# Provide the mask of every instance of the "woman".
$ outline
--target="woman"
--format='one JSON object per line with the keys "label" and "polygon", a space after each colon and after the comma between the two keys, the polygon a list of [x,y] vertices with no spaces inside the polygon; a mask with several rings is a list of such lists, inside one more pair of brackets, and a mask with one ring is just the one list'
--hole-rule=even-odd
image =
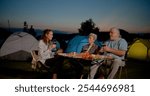
{"label": "woman", "polygon": [[43,35],[42,38],[39,42],[38,48],[39,54],[39,62],[45,66],[46,67],[51,69],[52,67],[53,71],[52,69],[53,77],[51,78],[56,79],[57,77],[57,73],[56,75],[57,71],[58,63],[57,65],[55,61],[57,60],[54,58],[54,56],[55,52],[51,51],[56,48],[56,44],[55,44],[52,42],[53,34],[52,30],[48,29],[47,29],[43,31]]}
{"label": "woman", "polygon": [[96,41],[97,37],[97,35],[93,33],[90,33],[89,36],[88,40],[88,44],[84,46],[83,46],[81,55],[82,53],[83,57],[88,58],[90,54],[96,54],[97,53],[99,48],[97,47],[99,46],[94,43]]}
{"label": "woman", "polygon": [[[97,45],[94,43],[97,39],[97,35],[93,33],[90,33],[89,36],[88,40],[88,44],[84,46],[83,46],[81,55],[82,55],[83,58],[88,59],[92,58],[91,55],[92,54],[96,54],[98,51],[99,50],[98,45]],[[88,68],[85,68],[90,66],[86,66],[84,65],[86,64],[82,64],[85,66],[79,66],[76,67],[80,75],[80,78],[83,78],[83,75],[87,75],[87,72],[90,70],[85,70]],[[82,62],[81,60],[80,63],[89,63],[89,61],[85,62],[87,61]]]}
{"label": "woman", "polygon": [[53,58],[54,56],[52,50],[52,49],[56,48],[56,44],[52,44],[52,41],[51,41],[53,37],[53,32],[49,29],[45,29],[47,30],[44,30],[42,38],[39,42],[38,50],[39,52],[39,61],[41,61],[43,65],[44,63],[45,65],[45,61],[50,58]]}

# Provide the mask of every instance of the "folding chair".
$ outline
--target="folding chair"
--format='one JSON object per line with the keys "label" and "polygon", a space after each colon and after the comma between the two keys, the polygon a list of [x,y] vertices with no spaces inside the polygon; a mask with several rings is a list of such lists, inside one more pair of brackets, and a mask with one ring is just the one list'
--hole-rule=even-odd
{"label": "folding chair", "polygon": [[123,69],[125,73],[126,78],[125,76],[126,79],[127,77],[127,67],[126,63],[127,59],[122,60],[123,62],[124,64],[125,62],[124,66],[120,66],[118,71],[119,73],[118,78],[121,79]]}
{"label": "folding chair", "polygon": [[32,61],[31,64],[32,62],[31,68],[36,71],[42,71],[40,72],[47,71],[49,70],[49,66],[47,66],[44,64],[43,64],[39,61],[38,50],[32,50],[31,53],[32,57]]}
{"label": "folding chair", "polygon": [[[104,60],[95,60],[91,62],[91,65],[93,66],[87,66],[90,68],[88,70],[90,71],[86,73],[88,73],[87,76],[88,74],[87,79],[94,79],[94,77],[99,67],[103,64]],[[84,79],[82,78],[87,74],[82,74],[80,78],[80,79]],[[91,70],[94,70],[96,71],[93,71],[91,74]],[[91,75],[92,75],[92,76],[91,77]]]}
{"label": "folding chair", "polygon": [[37,70],[38,65],[37,61],[38,63],[38,50],[32,50],[31,52],[32,58],[32,62],[30,63],[32,63],[31,67],[33,70]]}

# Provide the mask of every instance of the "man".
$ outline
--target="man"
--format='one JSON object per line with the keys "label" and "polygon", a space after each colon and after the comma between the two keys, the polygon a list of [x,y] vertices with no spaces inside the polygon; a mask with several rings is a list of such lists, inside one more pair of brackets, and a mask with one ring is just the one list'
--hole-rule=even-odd
{"label": "man", "polygon": [[[111,65],[111,69],[110,73],[107,78],[109,79],[113,79],[118,70],[119,66],[123,66],[125,65],[124,61],[121,60],[124,59],[127,49],[128,44],[127,43],[125,39],[121,38],[120,34],[119,29],[118,29],[114,27],[115,28],[111,28],[110,31],[110,32],[109,36],[110,34],[110,39],[103,44],[106,45],[102,47],[100,51],[103,52],[104,52],[104,56],[107,58],[112,58],[115,60],[106,63],[107,65]],[[97,68],[95,71],[95,68],[91,70],[91,75],[95,74],[92,72],[96,72]]]}

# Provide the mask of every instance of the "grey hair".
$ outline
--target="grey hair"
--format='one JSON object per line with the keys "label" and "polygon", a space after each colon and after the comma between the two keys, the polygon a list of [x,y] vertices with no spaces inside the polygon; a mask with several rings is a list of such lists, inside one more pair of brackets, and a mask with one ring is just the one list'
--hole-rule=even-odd
{"label": "grey hair", "polygon": [[90,38],[90,36],[93,37],[94,41],[97,40],[97,35],[93,33],[90,33],[89,36]]}
{"label": "grey hair", "polygon": [[118,28],[114,27],[110,29],[111,31],[116,32],[120,35],[118,36],[121,37],[120,32],[120,30]]}

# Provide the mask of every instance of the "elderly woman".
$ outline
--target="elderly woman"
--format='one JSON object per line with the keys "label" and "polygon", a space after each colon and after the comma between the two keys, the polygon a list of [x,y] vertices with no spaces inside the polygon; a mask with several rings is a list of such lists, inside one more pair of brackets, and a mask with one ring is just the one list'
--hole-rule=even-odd
{"label": "elderly woman", "polygon": [[98,48],[99,47],[95,44],[94,43],[97,39],[97,35],[93,33],[91,33],[89,34],[88,43],[90,44],[88,44],[84,46],[83,45],[82,52],[87,52],[91,54],[97,53],[96,52]]}
{"label": "elderly woman", "polygon": [[[81,53],[83,57],[83,58],[89,58],[88,54],[97,54],[98,50],[99,50],[99,48],[98,45],[96,45],[94,42],[97,40],[97,35],[93,33],[91,33],[89,34],[88,43],[87,45],[83,46],[83,48],[82,48],[82,53]],[[77,70],[79,71],[79,69],[81,69],[81,71],[80,71],[81,73],[79,73],[80,74],[80,78],[85,78],[83,77],[84,74],[86,76],[87,75],[87,72],[88,71],[87,68],[86,68],[87,66],[84,66],[81,68],[79,65]],[[89,62],[87,61],[86,63]],[[83,63],[85,63],[84,61]],[[82,68],[84,68],[82,69]]]}

